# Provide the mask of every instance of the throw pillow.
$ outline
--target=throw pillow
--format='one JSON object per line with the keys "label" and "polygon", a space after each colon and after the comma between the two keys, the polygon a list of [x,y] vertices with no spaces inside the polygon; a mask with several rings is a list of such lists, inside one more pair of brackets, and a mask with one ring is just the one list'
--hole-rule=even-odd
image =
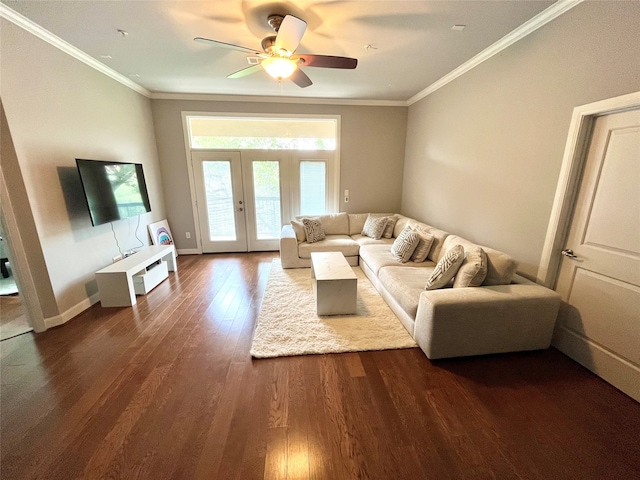
{"label": "throw pillow", "polygon": [[301,221],[296,220],[292,220],[291,223],[293,229],[296,235],[296,236],[298,243],[302,242],[306,240],[306,234],[303,222]]}
{"label": "throw pillow", "polygon": [[385,228],[384,227],[383,237],[389,239],[393,237],[394,228],[398,220],[398,219],[397,215],[387,216],[387,222]]}
{"label": "throw pillow", "polygon": [[304,218],[303,223],[306,235],[306,240],[308,243],[312,243],[325,239],[325,234],[321,222],[318,218]]}
{"label": "throw pillow", "polygon": [[391,248],[391,252],[395,259],[402,263],[408,262],[420,239],[417,232],[408,227],[406,227],[395,240]]}
{"label": "throw pillow", "polygon": [[464,260],[455,276],[453,287],[456,288],[481,286],[487,274],[487,256],[484,250],[480,247],[476,247],[471,249],[467,252]]}
{"label": "throw pillow", "polygon": [[361,234],[377,240],[381,238],[384,232],[387,223],[388,217],[375,217],[370,215],[367,219],[365,223]]}
{"label": "throw pillow", "polygon": [[464,250],[462,245],[456,245],[448,251],[437,264],[425,286],[425,290],[432,290],[441,288],[448,284],[450,280],[454,277],[458,270],[464,259]]}
{"label": "throw pillow", "polygon": [[411,261],[418,263],[425,261],[434,241],[434,235],[426,232],[420,228],[416,226],[411,226],[412,229],[418,234],[419,238],[419,242],[416,248],[411,257]]}

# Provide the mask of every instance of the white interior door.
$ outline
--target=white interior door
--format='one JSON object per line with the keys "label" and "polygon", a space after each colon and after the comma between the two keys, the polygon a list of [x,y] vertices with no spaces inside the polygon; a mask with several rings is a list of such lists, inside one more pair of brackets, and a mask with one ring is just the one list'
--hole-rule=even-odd
{"label": "white interior door", "polygon": [[596,119],[572,221],[557,282],[557,290],[566,302],[561,309],[554,345],[562,351],[640,402],[640,109],[600,117]]}
{"label": "white interior door", "polygon": [[203,253],[230,252],[245,252],[248,248],[246,228],[241,156],[239,152],[213,152],[200,151],[192,153],[192,159],[197,206],[200,228],[200,237]]}

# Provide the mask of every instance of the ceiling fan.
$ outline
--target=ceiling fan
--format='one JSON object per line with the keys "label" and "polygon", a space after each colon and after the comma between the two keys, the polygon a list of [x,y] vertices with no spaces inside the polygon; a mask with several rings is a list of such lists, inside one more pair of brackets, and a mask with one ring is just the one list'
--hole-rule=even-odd
{"label": "ceiling fan", "polygon": [[213,44],[220,47],[241,51],[261,58],[260,63],[250,66],[231,74],[226,78],[240,78],[264,69],[271,76],[276,79],[281,80],[289,78],[297,85],[302,88],[312,85],[312,80],[298,67],[302,66],[345,69],[355,69],[357,65],[357,59],[346,57],[295,53],[304,34],[307,26],[306,22],[292,15],[274,15],[268,16],[268,23],[274,30],[276,34],[264,38],[261,43],[263,52],[250,48],[200,37],[193,38],[195,41],[207,44]]}

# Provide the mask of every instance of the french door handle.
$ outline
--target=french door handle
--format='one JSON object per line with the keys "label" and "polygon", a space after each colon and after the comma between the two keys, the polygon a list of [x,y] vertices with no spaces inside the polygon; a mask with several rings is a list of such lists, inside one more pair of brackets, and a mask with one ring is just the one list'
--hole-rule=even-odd
{"label": "french door handle", "polygon": [[241,207],[237,210],[241,212],[243,211],[243,208]]}
{"label": "french door handle", "polygon": [[560,253],[564,256],[569,257],[567,258],[577,259],[578,257],[578,256],[574,254],[573,250],[569,249],[565,249]]}

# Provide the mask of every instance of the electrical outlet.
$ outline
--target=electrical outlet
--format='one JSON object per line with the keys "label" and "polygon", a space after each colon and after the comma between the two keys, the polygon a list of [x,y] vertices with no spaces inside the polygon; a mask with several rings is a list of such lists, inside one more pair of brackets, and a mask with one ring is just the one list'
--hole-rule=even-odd
{"label": "electrical outlet", "polygon": [[349,203],[349,198],[347,195],[344,199],[344,203]]}
{"label": "electrical outlet", "polygon": [[115,263],[123,259],[122,255],[117,255],[112,258],[113,263]]}
{"label": "electrical outlet", "polygon": [[186,234],[185,234],[187,239],[190,239],[191,238],[191,234],[190,232],[186,232]]}

